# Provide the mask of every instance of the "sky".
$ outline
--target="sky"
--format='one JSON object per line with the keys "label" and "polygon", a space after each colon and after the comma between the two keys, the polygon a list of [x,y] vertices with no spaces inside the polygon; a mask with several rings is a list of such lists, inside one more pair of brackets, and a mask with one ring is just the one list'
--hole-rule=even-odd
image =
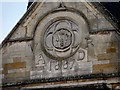
{"label": "sky", "polygon": [[26,11],[27,9],[27,4],[28,4],[27,0],[25,1],[19,1],[19,2],[16,0],[17,1],[13,0],[15,1],[9,1],[11,0],[7,1],[1,0],[3,1],[0,0],[0,44],[8,34],[14,27],[20,19],[21,17],[22,19],[22,17]]}

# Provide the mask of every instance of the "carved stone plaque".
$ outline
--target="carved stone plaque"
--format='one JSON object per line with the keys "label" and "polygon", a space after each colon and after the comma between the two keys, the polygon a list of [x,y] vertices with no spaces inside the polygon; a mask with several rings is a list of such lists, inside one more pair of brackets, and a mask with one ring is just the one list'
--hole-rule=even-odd
{"label": "carved stone plaque", "polygon": [[85,20],[81,15],[74,12],[75,11],[71,11],[67,10],[69,11],[57,11],[48,15],[37,24],[34,40],[34,46],[35,64],[35,68],[32,72],[31,70],[31,77],[32,79],[39,78],[49,78],[65,76],[69,76],[86,74],[91,73],[92,69],[92,63],[88,62],[87,61],[87,49],[85,48],[87,43],[85,38],[88,37],[88,25]]}

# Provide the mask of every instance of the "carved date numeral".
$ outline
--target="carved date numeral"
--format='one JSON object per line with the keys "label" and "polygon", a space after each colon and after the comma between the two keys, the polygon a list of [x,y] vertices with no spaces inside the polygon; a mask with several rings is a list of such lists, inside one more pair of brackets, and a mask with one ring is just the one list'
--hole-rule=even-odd
{"label": "carved date numeral", "polygon": [[72,59],[74,60],[70,62],[70,69],[72,69],[75,62],[75,59]]}
{"label": "carved date numeral", "polygon": [[54,62],[50,61],[49,64],[49,71],[53,70],[52,69],[53,66],[53,69],[58,70],[59,70],[60,66],[59,67],[59,62]]}
{"label": "carved date numeral", "polygon": [[63,68],[66,69],[68,68],[68,61],[65,60],[63,64]]}
{"label": "carved date numeral", "polygon": [[[74,65],[75,61],[75,59],[73,59],[73,60],[68,62],[67,60],[63,61],[62,62],[62,67],[64,67],[60,69],[62,69],[66,70],[67,69],[72,69]],[[60,68],[61,66],[60,67],[60,62],[58,61],[54,62],[50,61],[49,64],[49,71],[55,70],[59,70]]]}
{"label": "carved date numeral", "polygon": [[71,61],[67,60],[69,61],[66,60],[62,63],[63,67],[63,69],[72,69],[75,62],[75,59],[74,59]]}
{"label": "carved date numeral", "polygon": [[59,68],[59,62],[57,62],[55,66],[55,70],[58,70]]}

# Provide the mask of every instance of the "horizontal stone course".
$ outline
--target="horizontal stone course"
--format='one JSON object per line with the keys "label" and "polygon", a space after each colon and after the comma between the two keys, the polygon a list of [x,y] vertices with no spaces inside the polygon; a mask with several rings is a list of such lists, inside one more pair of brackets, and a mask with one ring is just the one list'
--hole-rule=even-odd
{"label": "horizontal stone course", "polygon": [[109,46],[112,47],[116,46],[115,45],[115,43],[113,42],[109,42]]}
{"label": "horizontal stone course", "polygon": [[115,53],[116,51],[116,49],[114,48],[107,48],[106,51],[106,53]]}
{"label": "horizontal stone course", "polygon": [[98,61],[101,60],[116,60],[118,55],[117,53],[102,53],[104,54],[99,54],[97,55]]}
{"label": "horizontal stone course", "polygon": [[8,69],[9,70],[15,69],[26,68],[26,62],[19,62],[15,63],[10,63],[4,64],[4,73],[8,73]]}
{"label": "horizontal stone course", "polygon": [[[118,82],[117,84],[113,84],[112,87],[114,90],[116,87],[120,87],[120,84]],[[117,89],[116,88],[116,90],[117,90]],[[118,90],[119,90],[119,89],[118,88]]]}
{"label": "horizontal stone course", "polygon": [[10,73],[5,75],[5,78],[21,78],[26,77],[30,75],[30,72],[28,71],[24,72],[18,72]]}
{"label": "horizontal stone course", "polygon": [[[93,65],[93,72],[96,73],[104,73],[104,71],[107,71],[105,69],[113,69],[117,67],[113,64],[96,64],[98,65]],[[111,71],[112,71],[113,70],[111,70]]]}
{"label": "horizontal stone course", "polygon": [[13,57],[13,61],[14,63],[21,62],[21,57]]}

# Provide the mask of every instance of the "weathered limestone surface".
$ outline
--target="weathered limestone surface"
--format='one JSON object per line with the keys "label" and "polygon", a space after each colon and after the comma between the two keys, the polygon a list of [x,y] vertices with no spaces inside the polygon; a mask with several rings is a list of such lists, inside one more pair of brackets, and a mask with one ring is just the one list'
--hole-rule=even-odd
{"label": "weathered limestone surface", "polygon": [[[2,79],[4,84],[11,83],[9,82],[15,83],[25,81],[25,80],[44,79],[60,77],[66,77],[83,75],[92,74],[97,74],[104,73],[102,74],[118,73],[120,69],[120,35],[115,31],[108,31],[115,29],[103,16],[100,12],[88,3],[81,2],[73,3],[64,2],[62,8],[59,2],[55,3],[51,2],[42,2],[36,4],[34,8],[31,10],[27,16],[4,45],[1,49],[0,58],[0,81],[2,77]],[[87,83],[97,83],[108,83],[119,82],[118,78],[116,79],[106,80],[96,81],[94,80]],[[84,81],[86,84],[87,80],[82,80],[80,82],[76,81],[75,84],[71,81],[74,85],[78,85],[82,84],[84,85],[83,81]],[[71,83],[66,83],[66,85],[71,85]],[[60,86],[61,84],[56,85]],[[49,84],[52,85],[52,83]]]}
{"label": "weathered limestone surface", "polygon": [[28,78],[29,78],[29,73],[32,67],[31,68],[32,61],[33,63],[32,59],[33,55],[31,50],[30,45],[31,42],[18,42],[20,43],[16,42],[14,43],[13,41],[12,43],[8,43],[7,45],[8,46],[4,48],[6,49],[3,49],[4,54],[2,56],[3,71],[4,77],[5,75],[4,79],[6,78],[5,82],[9,82],[6,80],[10,80],[9,79],[13,81],[15,80],[16,82],[17,78],[19,81],[19,78],[25,78],[23,79]]}
{"label": "weathered limestone surface", "polygon": [[[24,23],[18,27],[18,28],[10,39],[10,40],[13,39],[23,38],[28,37],[32,37],[35,29],[35,27],[39,20],[44,16],[45,16],[46,13],[50,12],[50,11],[55,9],[59,7],[60,2],[46,2],[42,3],[38,3],[35,8],[35,10],[34,8],[26,18],[24,21]],[[74,2],[68,3],[70,2],[64,2],[64,5],[67,7],[71,8],[75,8],[75,9],[80,11],[81,12],[86,16],[90,23],[90,26],[92,31],[103,30],[113,30],[114,28],[102,15],[99,11],[95,10],[95,8],[88,6],[90,5],[86,3],[82,3],[78,2],[80,3],[75,2],[73,3]]]}

